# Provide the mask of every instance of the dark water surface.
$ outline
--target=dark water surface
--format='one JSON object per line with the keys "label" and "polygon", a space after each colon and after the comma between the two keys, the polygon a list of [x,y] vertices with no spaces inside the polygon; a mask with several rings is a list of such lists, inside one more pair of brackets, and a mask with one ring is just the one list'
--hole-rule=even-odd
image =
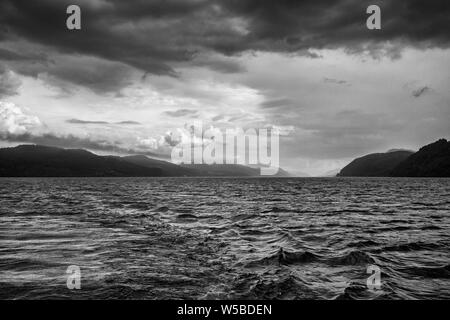
{"label": "dark water surface", "polygon": [[[168,298],[251,299],[325,299],[344,298],[367,299],[423,299],[450,298],[450,179],[414,179],[286,178],[282,179],[184,178],[84,178],[14,179],[0,179],[0,298],[131,298],[164,299]],[[373,264],[381,268],[381,290],[373,291],[366,287],[366,267]],[[66,270],[69,265],[78,265],[81,269],[81,290],[69,290],[66,286]]]}

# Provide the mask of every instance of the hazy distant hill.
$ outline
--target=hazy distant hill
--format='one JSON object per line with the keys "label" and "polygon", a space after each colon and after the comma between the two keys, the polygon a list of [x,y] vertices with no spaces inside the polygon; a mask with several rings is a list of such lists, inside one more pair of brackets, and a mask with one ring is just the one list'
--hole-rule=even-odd
{"label": "hazy distant hill", "polygon": [[158,168],[165,172],[167,176],[197,176],[201,174],[196,170],[185,168],[169,162],[153,159],[148,157],[144,155],[134,155],[132,156],[125,156],[121,158],[130,163],[144,167],[149,168]]}
{"label": "hazy distant hill", "polygon": [[[254,166],[248,166],[233,164],[210,164],[212,165],[204,164],[182,164],[181,166],[195,171],[197,175],[216,176],[260,176],[260,167]],[[281,168],[280,167],[276,175],[272,175],[275,177],[290,177],[289,173]]]}
{"label": "hazy distant hill", "polygon": [[392,173],[392,176],[419,177],[450,177],[450,141],[441,138],[440,140],[425,146],[402,162],[396,166]]}
{"label": "hazy distant hill", "polygon": [[245,166],[241,165],[229,164],[214,164],[210,165],[206,164],[182,164],[181,167],[193,170],[200,175],[209,176],[259,176],[261,170]]}
{"label": "hazy distant hill", "polygon": [[405,151],[395,151],[384,153],[380,153],[370,154],[356,159],[342,169],[337,176],[350,176],[373,177],[381,177],[390,176],[393,169],[399,164],[414,153],[411,151]]}
{"label": "hazy distant hill", "polygon": [[[16,147],[0,149],[0,176],[5,177],[128,177],[151,177],[198,176],[259,176],[260,170],[240,165],[178,165],[164,161],[152,159],[142,155],[120,157],[116,156],[99,156],[85,150],[77,149],[66,149],[35,145],[21,145]],[[285,171],[281,169],[279,175],[288,175]]]}
{"label": "hazy distant hill", "polygon": [[280,167],[276,175],[274,176],[281,177],[292,177],[292,175],[287,171],[281,168]]}
{"label": "hazy distant hill", "polygon": [[320,175],[317,176],[321,177],[336,177],[338,175],[341,170],[342,169],[332,169],[334,170],[330,170]]}

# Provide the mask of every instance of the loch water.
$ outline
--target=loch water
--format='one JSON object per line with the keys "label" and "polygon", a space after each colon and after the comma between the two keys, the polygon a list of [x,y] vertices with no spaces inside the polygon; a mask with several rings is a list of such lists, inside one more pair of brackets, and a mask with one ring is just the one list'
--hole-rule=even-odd
{"label": "loch water", "polygon": [[[0,178],[0,299],[300,299],[450,299],[450,179],[394,178]],[[81,290],[67,289],[67,267],[79,266]],[[368,288],[367,283],[369,265],[380,269],[380,289]]]}

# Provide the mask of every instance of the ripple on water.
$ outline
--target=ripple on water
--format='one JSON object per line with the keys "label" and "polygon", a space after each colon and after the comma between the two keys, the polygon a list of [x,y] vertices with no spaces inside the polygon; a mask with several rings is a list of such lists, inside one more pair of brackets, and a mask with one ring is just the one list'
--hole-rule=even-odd
{"label": "ripple on water", "polygon": [[[222,299],[349,299],[450,298],[449,265],[450,258],[449,179],[255,179],[125,178],[115,179],[85,178],[9,179],[0,182],[0,272],[1,298],[37,299],[79,298]],[[73,264],[80,265],[83,277],[83,290],[75,293],[66,289],[66,267]],[[369,264],[379,265],[382,273],[382,289],[376,292],[368,290],[366,269]]]}

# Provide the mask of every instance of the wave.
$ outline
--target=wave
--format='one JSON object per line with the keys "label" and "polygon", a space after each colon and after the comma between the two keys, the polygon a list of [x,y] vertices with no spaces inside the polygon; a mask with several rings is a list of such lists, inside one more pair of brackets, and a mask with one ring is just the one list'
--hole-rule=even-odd
{"label": "wave", "polygon": [[281,246],[278,251],[273,254],[258,260],[252,261],[245,266],[249,267],[256,266],[273,264],[274,265],[288,265],[302,263],[309,263],[314,262],[319,260],[319,256],[313,253],[308,251],[296,252],[291,252],[284,249]]}
{"label": "wave", "polygon": [[308,263],[313,262],[318,260],[318,256],[308,251],[298,252],[291,252],[287,251],[282,248],[280,248],[277,254],[277,257],[279,264],[287,264],[304,263]]}
{"label": "wave", "polygon": [[175,217],[178,219],[198,219],[198,217],[196,215],[188,213],[181,213],[183,214],[179,214]]}
{"label": "wave", "polygon": [[346,287],[343,293],[339,295],[334,299],[339,300],[360,300],[379,299],[383,299],[387,298],[388,294],[382,290],[378,291],[369,290],[366,285],[358,283],[352,283]]}
{"label": "wave", "polygon": [[440,247],[440,245],[436,243],[413,242],[412,242],[410,243],[406,243],[397,245],[387,246],[384,247],[378,250],[379,252],[388,251],[406,252],[411,251],[428,250],[432,250]]}
{"label": "wave", "polygon": [[438,226],[434,225],[428,225],[430,226],[425,226],[418,228],[421,230],[441,230],[442,228]]}
{"label": "wave", "polygon": [[349,265],[354,265],[371,263],[375,263],[374,259],[368,254],[362,251],[352,251],[342,256],[336,257],[329,259],[330,264]]}
{"label": "wave", "polygon": [[[449,298],[449,263],[446,259],[449,247],[448,180],[431,180],[433,184],[419,180],[404,180],[399,185],[397,180],[345,179],[297,179],[289,180],[267,179],[223,179],[224,184],[218,188],[216,179],[89,179],[13,180],[0,184],[0,189],[6,196],[0,199],[0,271],[3,275],[0,298],[69,298],[63,277],[69,263],[80,264],[84,275],[83,290],[77,297],[100,299],[115,298],[195,299],[199,297],[215,298],[282,299],[336,298],[343,299],[410,299]],[[366,287],[367,263],[380,265],[382,288],[374,293]],[[434,202],[434,206],[422,207],[410,201]]]}
{"label": "wave", "polygon": [[359,241],[355,241],[348,244],[349,247],[354,247],[358,248],[363,247],[370,247],[379,245],[379,243],[375,241],[371,240],[363,240]]}
{"label": "wave", "polygon": [[274,206],[274,207],[262,211],[261,213],[311,213],[315,211],[305,210],[293,209],[281,207]]}
{"label": "wave", "polygon": [[438,278],[449,279],[450,277],[450,264],[448,264],[444,266],[432,267],[411,267],[402,269],[401,271],[408,273],[412,275],[425,277],[428,278]]}
{"label": "wave", "polygon": [[166,206],[161,206],[157,208],[156,207],[156,211],[161,212],[165,212],[169,211],[169,208]]}
{"label": "wave", "polygon": [[41,270],[47,268],[57,268],[65,265],[57,262],[53,262],[34,259],[21,259],[7,258],[3,258],[0,262],[0,271],[4,271],[13,270],[17,272],[23,271],[36,270]]}
{"label": "wave", "polygon": [[392,231],[404,231],[414,229],[414,227],[410,226],[395,226],[393,227],[388,227],[376,228],[377,232]]}
{"label": "wave", "polygon": [[316,299],[320,298],[317,292],[311,288],[297,276],[290,274],[286,275],[275,275],[275,277],[265,278],[266,275],[259,276],[247,275],[240,279],[239,280],[234,291],[238,293],[230,298],[237,299],[267,300],[282,299]]}

